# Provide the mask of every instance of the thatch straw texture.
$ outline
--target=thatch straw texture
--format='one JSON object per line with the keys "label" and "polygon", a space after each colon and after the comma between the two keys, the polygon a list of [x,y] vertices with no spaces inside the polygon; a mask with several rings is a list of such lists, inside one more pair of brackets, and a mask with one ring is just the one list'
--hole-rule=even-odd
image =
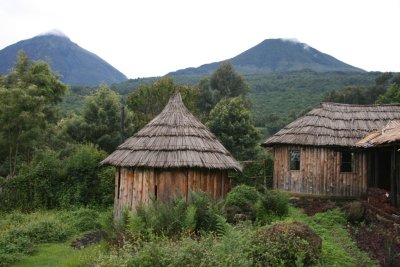
{"label": "thatch straw texture", "polygon": [[364,138],[355,144],[357,146],[366,148],[371,147],[383,146],[388,145],[394,143],[399,143],[400,141],[400,121],[390,121],[385,127],[368,135]]}
{"label": "thatch straw texture", "polygon": [[355,105],[331,103],[321,103],[319,106],[286,126],[263,143],[263,146],[272,146],[278,144],[290,144],[320,146],[337,146],[354,147],[357,142],[371,132],[376,131],[384,126],[390,121],[400,119],[400,105]]}
{"label": "thatch straw texture", "polygon": [[122,144],[114,152],[101,162],[101,164],[130,167],[178,168],[183,167],[194,167],[211,169],[232,170],[241,170],[241,166],[207,128],[188,111],[182,101],[181,95],[178,93],[172,96],[163,111],[143,128]]}

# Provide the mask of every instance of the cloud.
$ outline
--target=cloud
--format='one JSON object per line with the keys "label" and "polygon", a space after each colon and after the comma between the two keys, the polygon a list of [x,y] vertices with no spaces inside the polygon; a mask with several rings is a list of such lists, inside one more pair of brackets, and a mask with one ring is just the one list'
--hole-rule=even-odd
{"label": "cloud", "polygon": [[60,30],[56,29],[52,29],[52,30],[39,34],[39,36],[52,35],[68,38],[69,37]]}

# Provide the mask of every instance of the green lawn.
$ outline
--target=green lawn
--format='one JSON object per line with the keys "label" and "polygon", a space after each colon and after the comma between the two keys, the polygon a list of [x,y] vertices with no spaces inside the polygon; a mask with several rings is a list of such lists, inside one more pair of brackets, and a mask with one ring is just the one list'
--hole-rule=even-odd
{"label": "green lawn", "polygon": [[56,243],[50,243],[46,244],[43,244],[38,247],[38,251],[33,255],[24,257],[13,266],[18,267],[29,267],[34,266],[49,267],[58,266],[56,267],[77,266],[86,266],[91,261],[91,257],[94,256],[99,246],[91,246],[81,250],[72,248],[68,244]]}

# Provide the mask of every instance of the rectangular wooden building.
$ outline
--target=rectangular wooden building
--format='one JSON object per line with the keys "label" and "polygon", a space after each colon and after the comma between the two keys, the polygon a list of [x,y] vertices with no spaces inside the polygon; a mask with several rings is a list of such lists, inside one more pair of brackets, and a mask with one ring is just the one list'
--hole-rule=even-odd
{"label": "rectangular wooden building", "polygon": [[373,156],[369,150],[355,144],[369,134],[382,128],[390,121],[400,119],[400,105],[354,105],[331,103],[322,103],[316,108],[286,126],[264,142],[263,146],[272,151],[274,162],[273,182],[274,188],[281,189],[292,192],[338,196],[361,196],[366,194],[367,188],[377,185],[390,191],[390,168],[387,163],[392,161],[391,156],[382,152]]}

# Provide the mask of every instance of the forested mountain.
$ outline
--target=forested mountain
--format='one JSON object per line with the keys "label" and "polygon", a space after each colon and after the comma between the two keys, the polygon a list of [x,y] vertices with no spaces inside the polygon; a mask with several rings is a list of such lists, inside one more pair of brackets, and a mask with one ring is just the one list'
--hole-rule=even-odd
{"label": "forested mountain", "polygon": [[[243,74],[248,74],[272,72],[281,72],[305,70],[309,70],[319,72],[337,71],[356,72],[364,72],[364,70],[354,67],[341,61],[329,55],[323,53],[305,44],[294,40],[282,39],[266,39],[266,40],[242,53],[228,60],[235,68],[239,72]],[[169,73],[168,76],[195,75],[208,75],[217,69],[221,62],[216,62],[203,65],[197,68],[188,68]]]}
{"label": "forested mountain", "polygon": [[14,66],[17,60],[17,54],[22,49],[28,57],[33,60],[45,60],[51,65],[52,69],[61,75],[61,81],[70,85],[95,86],[101,83],[111,84],[121,82],[127,80],[126,76],[98,56],[82,48],[67,37],[60,34],[46,34],[18,42],[0,50],[0,74],[7,74]]}

